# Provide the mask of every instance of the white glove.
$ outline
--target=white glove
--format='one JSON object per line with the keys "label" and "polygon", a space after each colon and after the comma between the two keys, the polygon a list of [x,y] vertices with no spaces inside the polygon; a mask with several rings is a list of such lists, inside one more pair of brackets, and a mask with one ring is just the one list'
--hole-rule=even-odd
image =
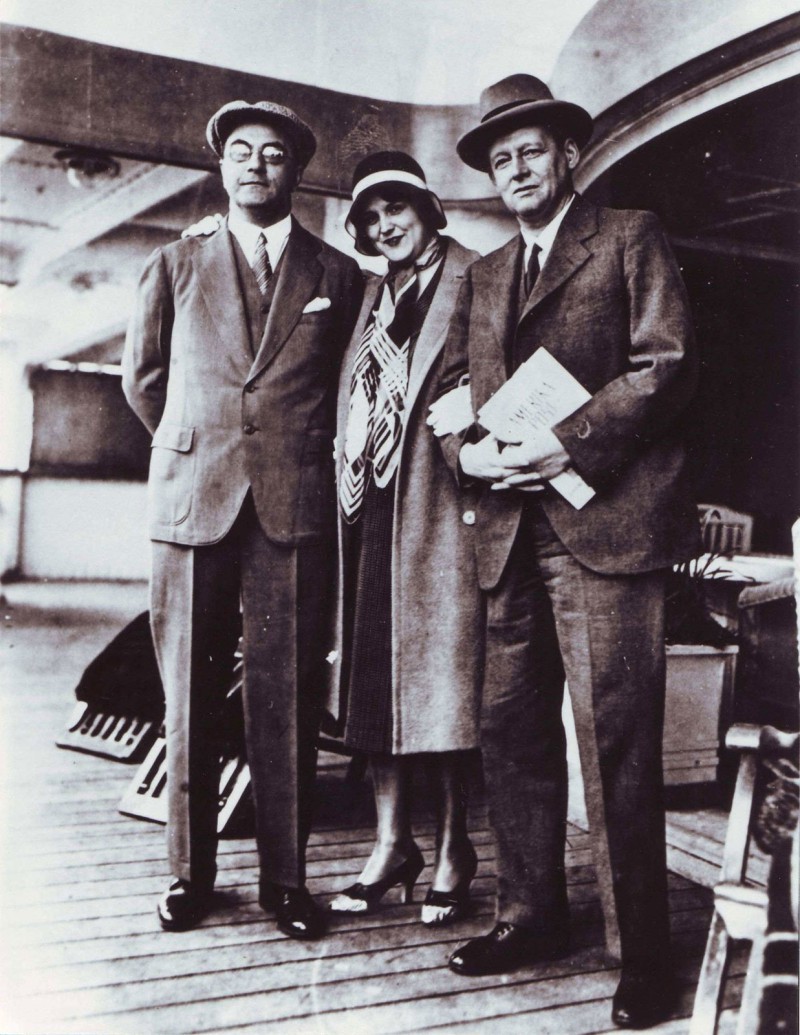
{"label": "white glove", "polygon": [[451,434],[457,434],[470,426],[476,420],[473,413],[470,389],[469,385],[465,384],[453,389],[439,399],[430,407],[427,422],[437,437],[441,437]]}

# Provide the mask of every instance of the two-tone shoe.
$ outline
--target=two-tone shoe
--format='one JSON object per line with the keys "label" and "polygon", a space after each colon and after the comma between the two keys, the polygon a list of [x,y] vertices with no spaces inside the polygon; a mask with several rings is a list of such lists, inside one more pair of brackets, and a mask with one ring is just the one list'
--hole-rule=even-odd
{"label": "two-tone shoe", "polygon": [[375,911],[388,891],[396,886],[401,888],[401,903],[407,904],[413,901],[413,888],[424,866],[424,858],[415,843],[409,850],[407,857],[383,878],[375,882],[368,884],[357,882],[338,893],[332,901],[329,908],[332,912],[349,914],[358,913],[362,914]]}
{"label": "two-tone shoe", "polygon": [[195,927],[210,911],[213,901],[213,889],[200,887],[182,879],[174,879],[157,903],[157,913],[161,927],[166,931],[184,931]]}
{"label": "two-tone shoe", "polygon": [[471,906],[470,887],[477,871],[477,855],[470,844],[470,858],[464,869],[463,874],[454,888],[449,891],[435,890],[432,885],[426,895],[421,912],[421,922],[430,926],[451,924],[463,918],[469,913]]}
{"label": "two-tone shoe", "polygon": [[267,883],[261,885],[259,900],[262,907],[268,912],[273,912],[278,929],[289,937],[300,940],[312,940],[322,937],[325,933],[327,926],[325,914],[315,902],[306,887],[293,888]]}

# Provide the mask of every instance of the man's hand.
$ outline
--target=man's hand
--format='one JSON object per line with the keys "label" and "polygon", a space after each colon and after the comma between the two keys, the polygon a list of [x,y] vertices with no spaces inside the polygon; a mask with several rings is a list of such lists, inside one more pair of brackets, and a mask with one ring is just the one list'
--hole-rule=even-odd
{"label": "man's hand", "polygon": [[459,462],[462,472],[468,477],[493,482],[507,473],[503,465],[499,442],[493,435],[488,435],[476,443],[465,443],[462,447],[459,454]]}
{"label": "man's hand", "polygon": [[502,473],[491,488],[498,490],[513,488],[529,491],[537,491],[543,488],[543,481],[551,479],[566,470],[571,464],[570,457],[555,434],[549,430],[541,430],[533,433],[520,443],[506,446],[499,455]]}

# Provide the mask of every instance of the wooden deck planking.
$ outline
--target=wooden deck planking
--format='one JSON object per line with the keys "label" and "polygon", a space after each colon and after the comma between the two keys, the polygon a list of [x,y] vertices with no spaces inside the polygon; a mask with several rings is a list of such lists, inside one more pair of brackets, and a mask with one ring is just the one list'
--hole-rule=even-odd
{"label": "wooden deck planking", "polygon": [[[489,926],[493,912],[494,848],[483,805],[475,802],[470,823],[480,860],[473,915],[455,928],[429,929],[417,922],[419,905],[431,875],[427,867],[416,889],[416,906],[392,906],[373,916],[335,918],[328,938],[308,945],[283,938],[257,906],[257,860],[251,839],[223,839],[220,844],[219,908],[195,931],[169,935],[158,930],[153,905],[167,878],[163,827],[120,816],[115,807],[136,768],[52,747],[69,711],[71,688],[85,665],[140,606],[85,607],[72,586],[65,592],[75,600],[60,606],[55,586],[45,593],[60,620],[55,637],[50,609],[31,606],[36,588],[24,587],[28,605],[15,637],[14,686],[6,682],[1,704],[14,781],[2,816],[4,909],[13,995],[0,1008],[0,1030],[66,1035],[69,1031],[105,1035],[264,1031],[294,1033],[452,1031],[551,1032],[566,1035],[609,1030],[609,1000],[619,974],[603,958],[600,908],[591,865],[588,834],[570,826],[568,864],[573,925],[572,952],[567,959],[498,978],[460,979],[445,967],[451,948]],[[357,875],[373,841],[364,788],[344,791],[344,763],[331,755],[321,777],[323,805],[309,848],[309,886],[323,903]],[[674,944],[682,966],[683,1014],[688,1014],[708,923],[710,896],[681,876],[669,876]],[[429,864],[432,859],[434,831],[430,818],[421,813],[414,828]],[[663,1032],[686,1032],[685,1019],[662,1027]],[[736,1004],[739,984],[736,969],[727,994]]]}
{"label": "wooden deck planking", "polygon": [[[718,808],[704,808],[690,811],[672,811],[668,813],[667,822],[668,857],[670,867],[688,878],[707,887],[712,887],[718,880],[728,821],[727,814]],[[766,886],[770,861],[768,856],[751,840],[747,872],[748,882],[760,886]]]}
{"label": "wooden deck planking", "polygon": [[[173,978],[182,977],[198,982],[197,998],[214,998],[236,993],[236,981],[227,979],[218,989],[209,990],[208,975],[225,975],[236,969],[248,988],[252,979],[243,972],[262,973],[259,981],[274,987],[289,987],[298,982],[297,972],[310,961],[316,967],[318,957],[307,948],[277,938],[244,945],[228,944],[218,946],[212,954],[202,949],[180,949],[157,956],[125,957],[93,964],[77,961],[72,964],[38,969],[30,995],[35,995],[40,1004],[71,1001],[63,993],[118,989],[114,993],[115,1010],[124,1002],[127,1010],[154,1003],[163,995],[169,1003],[174,997]],[[380,973],[392,970],[379,965],[382,956],[393,959],[408,955],[414,970],[441,965],[452,945],[485,929],[489,903],[456,930],[434,933],[416,922],[416,916],[405,915],[403,923],[394,923],[387,913],[382,926],[367,928],[359,926],[334,928],[329,936],[324,959],[337,979],[374,975],[377,962]],[[703,934],[707,926],[707,910],[694,908],[675,917],[674,934],[676,948],[695,952],[698,932]],[[604,960],[599,943],[600,926],[598,922],[581,924],[574,934],[570,966],[580,954],[591,953],[595,963]],[[181,985],[181,996],[189,994],[189,984]],[[94,1009],[100,1000],[96,997],[90,1000]]]}
{"label": "wooden deck planking", "polygon": [[[616,975],[606,969],[600,947],[596,945],[572,953],[570,959],[505,977],[474,980],[455,988],[452,976],[443,966],[443,946],[431,940],[428,945],[402,946],[367,954],[337,955],[335,943],[329,955],[308,958],[283,968],[268,962],[242,971],[241,967],[220,975],[225,986],[212,995],[207,979],[193,975],[181,982],[176,1002],[175,981],[149,982],[143,986],[106,987],[101,995],[62,997],[57,1004],[57,1015],[65,1019],[65,1031],[184,1031],[188,1022],[192,1031],[225,1030],[235,1018],[236,1024],[268,1017],[272,1023],[308,1015],[394,1004],[398,1010],[432,997],[467,999],[472,1011],[495,1009],[494,999],[530,985],[541,1008],[565,1002],[578,1002],[584,994],[603,999],[613,991]],[[691,962],[686,990],[690,989],[694,966]]]}

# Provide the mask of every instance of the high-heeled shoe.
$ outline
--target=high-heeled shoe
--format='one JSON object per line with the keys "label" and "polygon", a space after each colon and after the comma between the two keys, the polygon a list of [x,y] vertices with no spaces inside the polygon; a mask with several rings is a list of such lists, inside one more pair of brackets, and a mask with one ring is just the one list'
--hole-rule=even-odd
{"label": "high-heeled shoe", "polygon": [[421,910],[421,922],[428,925],[443,925],[450,924],[464,917],[469,911],[471,905],[470,886],[476,874],[478,862],[474,848],[470,845],[471,857],[466,869],[453,890],[447,892],[435,891],[432,886],[428,891]]}
{"label": "high-heeled shoe", "polygon": [[387,874],[384,878],[369,884],[357,882],[340,892],[330,904],[330,910],[339,913],[366,913],[374,911],[380,904],[382,897],[394,886],[402,886],[401,903],[407,904],[413,901],[413,888],[424,866],[424,859],[417,845],[413,844],[406,859]]}

